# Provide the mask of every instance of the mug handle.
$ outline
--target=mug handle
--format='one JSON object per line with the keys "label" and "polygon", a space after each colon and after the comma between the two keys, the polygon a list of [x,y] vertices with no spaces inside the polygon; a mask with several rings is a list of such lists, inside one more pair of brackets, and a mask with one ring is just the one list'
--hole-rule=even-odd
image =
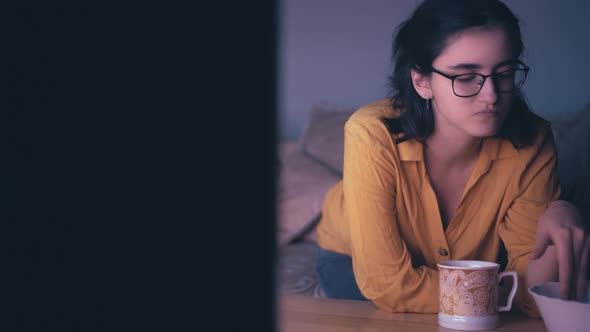
{"label": "mug handle", "polygon": [[507,271],[500,273],[498,277],[498,282],[500,282],[504,277],[509,276],[513,278],[514,280],[511,291],[510,292],[507,301],[507,305],[505,306],[499,306],[498,309],[499,312],[510,311],[512,306],[513,299],[515,295],[517,288],[518,284],[518,280],[517,273],[514,271]]}

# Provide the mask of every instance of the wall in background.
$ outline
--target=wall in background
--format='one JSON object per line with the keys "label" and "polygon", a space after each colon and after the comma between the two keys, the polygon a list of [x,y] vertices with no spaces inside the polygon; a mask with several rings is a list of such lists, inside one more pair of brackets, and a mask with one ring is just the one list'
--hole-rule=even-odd
{"label": "wall in background", "polygon": [[[280,0],[279,28],[278,115],[279,134],[281,138],[297,139],[303,130],[307,113],[314,102],[330,102],[345,106],[356,107],[388,95],[387,79],[392,67],[390,63],[392,35],[396,26],[408,17],[419,1],[412,0]],[[524,59],[531,68],[525,91],[534,110],[541,115],[557,112],[568,112],[577,110],[590,101],[590,66],[587,62],[590,57],[590,21],[584,18],[590,14],[590,1],[564,0],[506,0],[505,2],[520,19],[526,48]]]}

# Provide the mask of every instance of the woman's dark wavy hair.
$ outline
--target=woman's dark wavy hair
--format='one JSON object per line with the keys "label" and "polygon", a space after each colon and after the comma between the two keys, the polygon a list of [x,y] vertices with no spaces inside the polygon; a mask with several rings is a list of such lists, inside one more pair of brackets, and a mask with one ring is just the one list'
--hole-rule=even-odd
{"label": "woman's dark wavy hair", "polygon": [[[501,27],[507,32],[514,59],[520,58],[524,48],[518,19],[505,4],[498,0],[426,0],[419,5],[411,16],[396,29],[393,44],[393,56],[394,70],[389,79],[389,84],[392,94],[393,107],[399,109],[401,113],[397,118],[382,119],[390,132],[395,134],[404,133],[395,142],[399,143],[412,138],[423,142],[432,134],[434,127],[434,119],[432,111],[426,108],[425,100],[415,91],[411,78],[411,67],[430,69],[434,61],[443,51],[449,38],[455,34],[469,28],[478,27]],[[541,119],[531,111],[522,92],[517,91],[512,107],[497,136],[509,139],[516,148],[526,147],[532,144],[537,131],[537,122]]]}

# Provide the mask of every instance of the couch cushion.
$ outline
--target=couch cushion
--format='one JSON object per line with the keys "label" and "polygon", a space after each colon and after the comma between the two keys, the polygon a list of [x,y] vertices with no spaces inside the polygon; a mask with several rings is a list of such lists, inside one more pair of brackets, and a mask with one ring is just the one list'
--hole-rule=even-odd
{"label": "couch cushion", "polygon": [[279,248],[279,262],[278,266],[279,288],[281,294],[293,294],[315,296],[318,290],[319,280],[315,270],[315,259],[317,248],[317,243],[310,241],[301,241]]}
{"label": "couch cushion", "polygon": [[321,213],[324,197],[328,190],[338,182],[339,178],[323,166],[304,155],[299,148],[294,148],[288,144],[283,144],[283,149],[291,150],[283,154],[279,172],[278,225],[278,245],[285,245],[308,232],[313,235],[313,228]]}
{"label": "couch cushion", "polygon": [[308,115],[308,118],[301,141],[301,146],[302,150],[308,157],[312,158],[326,167],[336,174],[342,176],[344,125],[350,116],[357,108],[351,107],[347,107],[323,102],[325,103],[317,103],[313,105]]}

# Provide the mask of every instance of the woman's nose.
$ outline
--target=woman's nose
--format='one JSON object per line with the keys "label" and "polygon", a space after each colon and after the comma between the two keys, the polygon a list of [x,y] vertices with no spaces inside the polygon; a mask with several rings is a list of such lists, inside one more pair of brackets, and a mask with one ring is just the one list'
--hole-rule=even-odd
{"label": "woman's nose", "polygon": [[483,85],[479,93],[478,92],[478,97],[483,101],[485,101],[492,104],[496,102],[498,98],[498,94],[494,81],[491,77],[487,77],[487,78],[483,83]]}

